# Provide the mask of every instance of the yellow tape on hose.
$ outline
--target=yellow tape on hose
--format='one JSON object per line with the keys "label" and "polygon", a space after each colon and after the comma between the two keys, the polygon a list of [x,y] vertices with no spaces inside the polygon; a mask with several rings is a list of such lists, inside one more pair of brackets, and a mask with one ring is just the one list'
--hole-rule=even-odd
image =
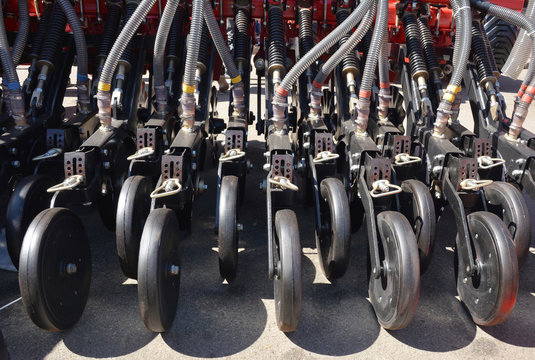
{"label": "yellow tape on hose", "polygon": [[231,82],[234,84],[238,83],[242,81],[241,75],[239,75],[236,77],[231,79]]}
{"label": "yellow tape on hose", "polygon": [[104,83],[100,82],[99,81],[98,90],[103,91],[110,91],[111,87],[111,84],[109,83]]}
{"label": "yellow tape on hose", "polygon": [[187,93],[191,93],[190,94],[195,92],[195,88],[194,86],[190,86],[186,84],[183,84],[183,91]]}

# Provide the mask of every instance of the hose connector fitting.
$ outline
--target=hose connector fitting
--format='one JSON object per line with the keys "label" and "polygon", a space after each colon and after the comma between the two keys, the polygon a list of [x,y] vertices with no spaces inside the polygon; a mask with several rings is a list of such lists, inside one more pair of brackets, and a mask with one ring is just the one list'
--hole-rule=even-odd
{"label": "hose connector fitting", "polygon": [[273,97],[272,102],[273,116],[272,120],[274,124],[276,130],[283,130],[284,126],[286,123],[286,109],[288,105],[286,98],[281,95],[277,92]]}
{"label": "hose connector fitting", "polygon": [[438,137],[443,137],[446,128],[450,117],[453,114],[452,109],[453,103],[447,100],[442,100],[437,110],[437,114],[434,126],[433,136]]}
{"label": "hose connector fitting", "polygon": [[97,95],[97,103],[99,111],[98,114],[99,120],[100,118],[101,129],[106,130],[111,130],[111,93],[108,91],[98,90]]}
{"label": "hose connector fitting", "polygon": [[370,111],[370,99],[366,97],[361,97],[357,103],[357,116],[356,123],[357,135],[363,135],[366,133]]}
{"label": "hose connector fitting", "polygon": [[25,115],[25,109],[22,91],[19,85],[19,89],[10,90],[8,95],[9,103],[9,107],[11,111],[12,116],[15,122],[15,126],[20,129],[20,128],[24,128],[28,126]]}
{"label": "hose connector fitting", "polygon": [[168,88],[164,85],[155,85],[154,87],[155,97],[156,111],[161,115],[165,115],[168,113],[167,92]]}
{"label": "hose connector fitting", "polygon": [[195,120],[195,116],[196,104],[195,97],[194,93],[183,92],[181,97],[181,101],[182,117],[183,126],[190,129],[194,128]]}
{"label": "hose connector fitting", "polygon": [[388,115],[390,103],[390,101],[392,97],[390,91],[390,87],[381,87],[378,96],[379,100],[378,109],[379,119],[380,121],[384,121],[388,120]]}
{"label": "hose connector fitting", "polygon": [[232,86],[232,91],[233,103],[234,113],[239,117],[243,117],[245,112],[245,95],[244,84],[241,80],[240,82],[236,83]]}
{"label": "hose connector fitting", "polygon": [[522,129],[523,124],[528,114],[529,104],[523,101],[521,101],[515,106],[511,123],[509,127],[509,130],[506,138],[510,140],[517,140],[520,133]]}

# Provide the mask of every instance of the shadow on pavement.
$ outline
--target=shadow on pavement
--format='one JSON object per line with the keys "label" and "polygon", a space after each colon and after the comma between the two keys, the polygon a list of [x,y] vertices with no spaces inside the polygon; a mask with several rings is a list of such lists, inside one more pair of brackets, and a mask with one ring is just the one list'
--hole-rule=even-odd
{"label": "shadow on pavement", "polygon": [[425,274],[421,277],[420,298],[418,307],[414,318],[407,328],[388,332],[396,339],[415,348],[428,351],[441,352],[455,351],[471,344],[476,334],[476,326],[460,302],[456,297],[457,293],[453,268],[454,262],[453,252],[445,249],[455,245],[456,228],[454,222],[453,214],[448,207],[437,225],[437,236],[432,260]]}

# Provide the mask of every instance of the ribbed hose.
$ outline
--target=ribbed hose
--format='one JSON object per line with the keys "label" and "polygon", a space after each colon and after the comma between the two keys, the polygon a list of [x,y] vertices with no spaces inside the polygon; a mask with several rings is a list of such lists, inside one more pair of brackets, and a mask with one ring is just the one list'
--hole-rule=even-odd
{"label": "ribbed hose", "polygon": [[365,37],[371,27],[372,24],[375,17],[376,11],[375,1],[371,1],[366,4],[369,9],[369,11],[357,28],[357,29],[349,38],[323,65],[316,76],[314,83],[315,87],[320,88],[324,81],[340,62],[343,61],[348,54],[352,53],[357,44]]}
{"label": "ribbed hose", "polygon": [[299,44],[300,52],[301,56],[307,53],[313,48],[314,44],[314,35],[312,25],[312,8],[299,8],[297,13],[298,27]]}
{"label": "ribbed hose", "polygon": [[386,34],[385,29],[388,24],[389,0],[378,0],[377,17],[373,33],[370,48],[367,57],[359,93],[358,110],[358,114],[356,122],[357,133],[366,133],[369,115],[371,91],[379,54]]}
{"label": "ribbed hose", "polygon": [[420,16],[417,20],[418,26],[422,47],[423,53],[426,61],[427,67],[429,71],[436,71],[440,72],[440,67],[438,63],[438,58],[436,52],[432,34],[429,27],[428,21],[426,17]]}
{"label": "ribbed hose", "polygon": [[[522,129],[523,124],[527,116],[529,106],[535,95],[535,61],[531,61],[529,66],[527,75],[518,94],[519,100],[515,104],[512,121],[509,127],[508,137],[513,140],[516,140]],[[535,59],[535,24],[530,21],[526,16],[513,10],[499,6],[486,2],[471,0],[472,6],[478,10],[484,12],[513,24],[526,30],[532,39],[532,59]]]}
{"label": "ribbed hose", "polygon": [[98,55],[99,58],[106,58],[112,47],[114,42],[117,37],[118,32],[122,15],[122,1],[107,1],[107,14],[104,25],[101,42],[100,43]]}
{"label": "ribbed hose", "polygon": [[342,36],[355,26],[359,22],[360,22],[368,10],[370,5],[375,0],[365,0],[360,3],[343,24],[338,26],[315,46],[292,67],[277,89],[273,103],[273,112],[276,120],[281,120],[285,118],[284,112],[286,105],[286,97],[288,92],[295,83],[301,74],[317,60],[324,53],[338,42]]}
{"label": "ribbed hose", "polygon": [[29,31],[29,25],[30,23],[28,1],[18,1],[19,24],[16,37],[14,44],[12,54],[13,62],[16,66],[18,64],[21,58],[26,45],[27,40]]}
{"label": "ribbed hose", "polygon": [[58,3],[53,9],[46,37],[41,52],[38,63],[38,68],[45,64],[53,67],[56,57],[61,49],[62,40],[65,32],[65,28],[67,23],[67,18]]}
{"label": "ribbed hose", "polygon": [[207,69],[207,65],[209,61],[209,57],[210,53],[209,54],[210,38],[210,32],[205,21],[203,24],[199,46],[199,51],[197,61],[197,68],[201,68],[201,73],[204,74]]}
{"label": "ribbed hose", "polygon": [[7,79],[7,87],[9,91],[9,104],[17,127],[23,127],[27,126],[25,117],[24,102],[18,77],[15,65],[12,58],[5,28],[2,8],[0,5],[0,57],[4,74]]}
{"label": "ribbed hose", "polygon": [[[342,72],[344,73],[350,71],[355,72],[355,73],[359,71],[357,58],[355,53],[352,50],[343,57],[342,62]],[[338,25],[342,23],[348,17],[350,13],[348,9],[338,9],[335,14],[336,20]],[[349,39],[353,32],[349,31],[339,40],[338,44],[339,48],[343,46]]]}
{"label": "ribbed hose", "polygon": [[494,84],[496,82],[496,78],[494,76],[492,67],[482,35],[484,31],[479,20],[473,20],[472,25],[472,58],[475,63],[481,85],[484,86],[486,82],[490,81]]}
{"label": "ribbed hose", "polygon": [[[119,63],[125,66],[128,72],[129,70],[133,59],[134,51],[134,41],[132,37],[129,41],[120,58]],[[139,0],[131,0],[126,3],[126,11],[125,22],[128,22],[133,15],[139,5]],[[136,31],[137,33],[137,28]]]}
{"label": "ribbed hose", "polygon": [[[510,78],[517,79],[526,64],[531,53],[531,42],[525,29],[520,29],[517,39],[510,54],[501,70],[503,74]],[[530,0],[526,9],[525,15],[532,23],[535,19],[535,0]]]}
{"label": "ribbed hose", "polygon": [[204,7],[203,0],[193,0],[192,17],[190,28],[190,33],[188,37],[188,45],[183,82],[183,90],[180,103],[182,111],[183,126],[187,128],[194,128],[195,110],[195,95],[194,97],[196,82],[195,83],[196,74],[197,60],[198,60],[200,44],[202,34],[204,14]]}
{"label": "ribbed hose", "polygon": [[110,91],[112,78],[120,58],[128,43],[134,35],[141,23],[156,1],[157,0],[143,0],[130,19],[123,28],[112,48],[107,58],[102,71],[99,82],[97,95],[100,121],[104,129],[111,127],[111,96]]}
{"label": "ribbed hose", "polygon": [[446,128],[449,119],[452,112],[452,107],[456,99],[456,95],[461,91],[461,83],[469,58],[471,45],[472,11],[468,0],[451,0],[452,7],[454,11],[456,22],[456,37],[453,57],[454,61],[454,67],[449,84],[444,93],[438,108],[434,127],[433,136],[442,137]]}
{"label": "ribbed hose", "polygon": [[48,29],[54,6],[54,4],[44,3],[44,9],[39,22],[38,27],[33,39],[30,55],[32,58],[37,59],[41,52],[42,46],[46,36]]}
{"label": "ribbed hose", "polygon": [[153,63],[154,89],[155,93],[155,101],[157,105],[159,113],[166,114],[168,110],[167,107],[167,91],[165,85],[165,50],[168,37],[176,10],[178,6],[179,0],[168,0],[162,15],[155,40]]}
{"label": "ribbed hose", "polygon": [[233,85],[232,91],[233,99],[233,104],[236,116],[241,115],[243,116],[243,112],[245,108],[244,87],[241,76],[237,68],[231,53],[221,32],[211,6],[210,0],[204,0],[204,17],[213,41],[227,71]]}
{"label": "ribbed hose", "polygon": [[235,25],[234,30],[234,59],[236,63],[241,63],[245,65],[249,64],[250,58],[250,36],[249,27],[250,17],[248,9],[244,8],[237,8],[234,18]]}
{"label": "ribbed hose", "polygon": [[388,114],[391,96],[390,86],[389,65],[388,40],[388,27],[384,27],[385,34],[379,56],[378,64],[379,70],[379,86],[380,88],[378,96],[379,100],[378,108],[379,118],[381,120],[388,120]]}
{"label": "ribbed hose", "polygon": [[213,12],[211,5],[210,0],[204,0],[204,7],[205,5],[204,14],[205,20],[208,27],[209,31],[218,53],[221,58],[230,78],[237,80],[241,78],[231,53],[221,32],[216,18]]}
{"label": "ribbed hose", "polygon": [[413,79],[416,81],[419,77],[423,77],[428,80],[429,75],[427,68],[421,41],[420,32],[416,15],[411,12],[406,12],[402,19],[406,41],[407,51],[409,58],[409,65]]}
{"label": "ribbed hose", "polygon": [[69,0],[57,0],[57,3],[63,11],[72,30],[75,43],[77,58],[77,93],[79,106],[82,112],[88,112],[90,105],[89,89],[88,66],[88,59],[87,46],[84,32],[79,18]]}
{"label": "ribbed hose", "polygon": [[195,87],[195,71],[198,58],[200,41],[202,33],[204,10],[203,0],[193,0],[192,19],[190,27],[190,33],[188,39],[188,45],[183,84],[194,89],[190,92],[191,89],[187,89],[183,94],[189,93],[193,94]]}
{"label": "ribbed hose", "polygon": [[184,6],[178,6],[175,12],[175,16],[174,16],[170,31],[171,36],[169,38],[168,36],[167,55],[168,58],[178,59],[181,55],[179,53],[180,49],[180,45],[183,40],[182,36],[183,34],[184,22],[186,18],[186,11]]}
{"label": "ribbed hose", "polygon": [[268,49],[267,53],[268,57],[268,72],[272,75],[275,70],[279,71],[281,76],[285,75],[286,66],[285,62],[286,58],[286,46],[284,30],[283,11],[281,7],[275,6],[270,6],[268,12]]}

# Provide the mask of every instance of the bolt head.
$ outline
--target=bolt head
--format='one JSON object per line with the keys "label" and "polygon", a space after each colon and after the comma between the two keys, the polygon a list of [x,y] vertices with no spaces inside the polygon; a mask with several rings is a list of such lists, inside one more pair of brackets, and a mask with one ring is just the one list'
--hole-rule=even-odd
{"label": "bolt head", "polygon": [[22,165],[21,164],[20,161],[16,160],[11,163],[13,167],[18,168]]}
{"label": "bolt head", "polygon": [[18,153],[18,149],[14,147],[13,147],[9,149],[10,154],[12,155],[16,155]]}
{"label": "bolt head", "polygon": [[265,163],[263,166],[263,170],[265,171],[269,171],[271,169],[271,165],[269,163]]}
{"label": "bolt head", "polygon": [[73,274],[77,272],[77,268],[76,264],[72,263],[68,263],[66,266],[66,273],[70,275],[71,274]]}
{"label": "bolt head", "polygon": [[180,271],[180,267],[177,265],[171,265],[169,269],[170,276],[171,275],[175,275],[173,276],[179,275]]}
{"label": "bolt head", "polygon": [[103,163],[103,167],[106,169],[110,169],[111,165],[110,162],[106,161],[104,162]]}

